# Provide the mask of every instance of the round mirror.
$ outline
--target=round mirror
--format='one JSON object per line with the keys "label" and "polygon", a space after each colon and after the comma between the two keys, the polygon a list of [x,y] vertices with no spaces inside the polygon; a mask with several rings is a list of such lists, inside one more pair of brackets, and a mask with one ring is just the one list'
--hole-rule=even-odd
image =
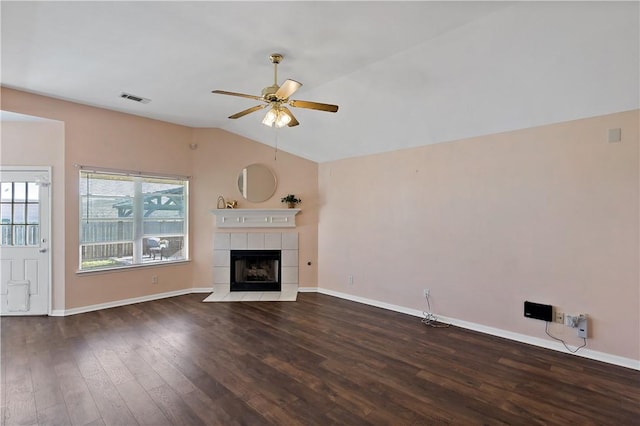
{"label": "round mirror", "polygon": [[262,202],[267,200],[272,197],[276,189],[276,177],[267,166],[260,164],[252,164],[242,169],[238,177],[238,187],[240,192],[245,199],[252,202]]}

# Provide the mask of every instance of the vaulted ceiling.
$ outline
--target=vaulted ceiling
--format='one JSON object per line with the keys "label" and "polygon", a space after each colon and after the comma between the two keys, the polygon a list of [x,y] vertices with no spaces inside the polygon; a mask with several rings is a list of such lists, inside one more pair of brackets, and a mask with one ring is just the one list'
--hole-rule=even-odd
{"label": "vaulted ceiling", "polygon": [[[21,2],[1,1],[2,86],[194,127],[218,127],[269,145],[315,161],[320,162],[435,143],[639,108],[639,2],[380,2],[376,1],[232,2]],[[262,125],[263,110],[232,121],[226,117],[257,104],[255,100],[211,94],[216,89],[259,95],[263,87],[273,84],[273,69],[268,55],[277,52],[286,56],[279,68],[279,84],[288,77],[304,83],[293,98],[340,105],[337,114],[292,108],[301,126],[276,130]],[[146,105],[120,98],[122,91],[152,100]]]}

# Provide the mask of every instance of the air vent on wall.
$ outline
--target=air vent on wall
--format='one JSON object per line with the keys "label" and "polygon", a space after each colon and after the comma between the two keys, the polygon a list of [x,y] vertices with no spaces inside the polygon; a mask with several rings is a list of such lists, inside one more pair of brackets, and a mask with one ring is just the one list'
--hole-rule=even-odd
{"label": "air vent on wall", "polygon": [[146,104],[150,102],[152,100],[145,98],[134,95],[128,93],[122,92],[120,96],[122,98]]}

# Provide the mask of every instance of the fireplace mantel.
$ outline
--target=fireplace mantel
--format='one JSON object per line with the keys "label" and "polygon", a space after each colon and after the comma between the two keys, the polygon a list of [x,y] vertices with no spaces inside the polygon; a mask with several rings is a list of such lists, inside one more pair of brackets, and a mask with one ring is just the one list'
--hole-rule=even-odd
{"label": "fireplace mantel", "polygon": [[302,209],[291,208],[293,209],[214,209],[210,211],[216,216],[216,226],[219,228],[271,228],[296,227],[295,218],[296,214]]}

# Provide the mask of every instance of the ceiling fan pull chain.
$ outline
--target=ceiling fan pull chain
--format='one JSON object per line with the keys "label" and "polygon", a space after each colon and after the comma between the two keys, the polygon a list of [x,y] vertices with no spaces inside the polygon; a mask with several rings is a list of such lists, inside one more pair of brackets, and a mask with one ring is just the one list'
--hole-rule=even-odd
{"label": "ceiling fan pull chain", "polygon": [[274,157],[274,161],[277,161],[278,145],[278,138],[279,132],[277,127],[275,127],[275,148]]}

